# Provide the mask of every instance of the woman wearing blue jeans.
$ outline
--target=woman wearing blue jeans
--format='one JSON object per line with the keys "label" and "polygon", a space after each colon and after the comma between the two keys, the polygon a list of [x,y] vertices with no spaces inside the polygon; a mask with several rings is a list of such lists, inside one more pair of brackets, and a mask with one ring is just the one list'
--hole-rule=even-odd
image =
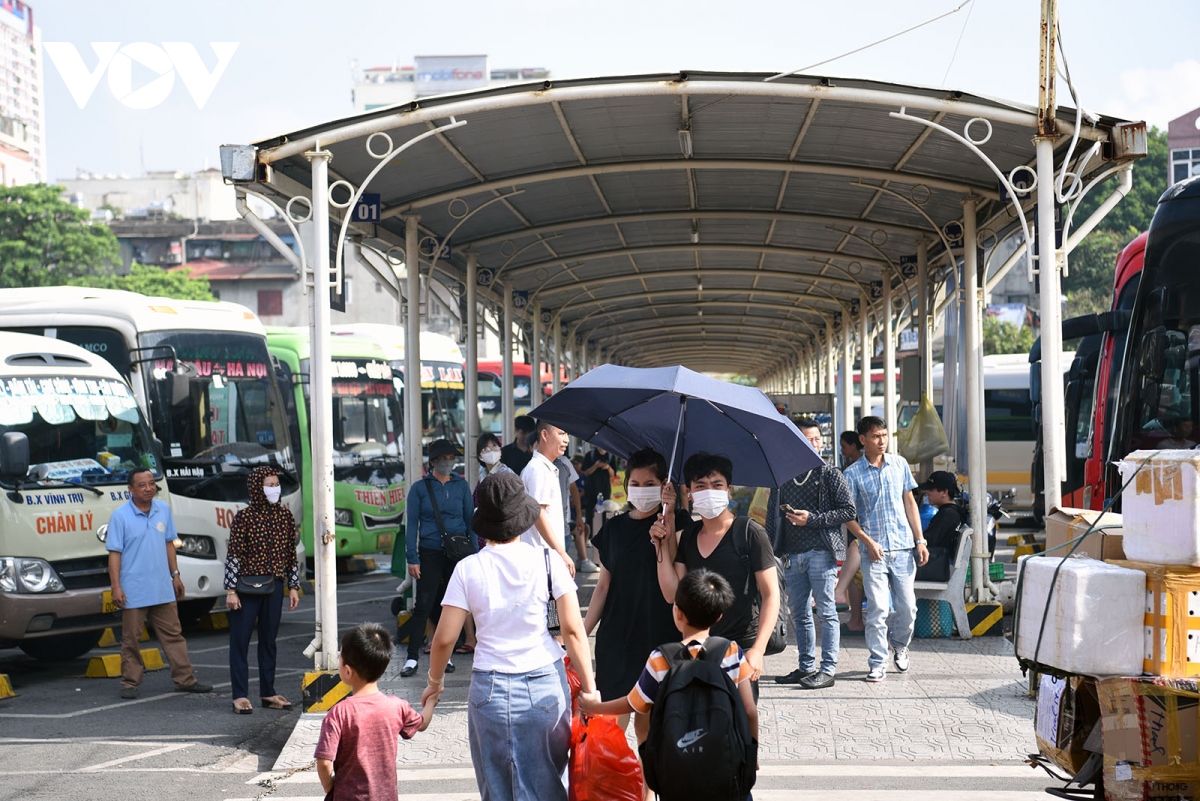
{"label": "woman wearing blue jeans", "polygon": [[[470,528],[489,543],[482,551],[457,563],[445,594],[441,618],[433,639],[428,682],[421,701],[439,697],[444,686],[445,667],[468,614],[476,620],[477,638],[468,704],[468,740],[482,801],[566,801],[566,778],[571,731],[571,702],[563,661],[564,646],[580,676],[584,693],[595,690],[590,655],[571,574],[558,554],[520,541],[521,534],[532,527],[547,528],[540,505],[526,494],[522,480],[511,472],[487,476],[478,486],[478,503]],[[562,646],[547,628],[547,607],[552,598],[560,619]]]}

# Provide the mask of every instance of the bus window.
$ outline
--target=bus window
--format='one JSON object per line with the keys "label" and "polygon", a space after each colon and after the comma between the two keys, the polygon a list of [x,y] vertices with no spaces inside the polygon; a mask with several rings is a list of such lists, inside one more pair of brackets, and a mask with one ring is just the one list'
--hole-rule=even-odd
{"label": "bus window", "polygon": [[984,391],[985,413],[985,435],[987,441],[1031,441],[1032,404],[1027,389],[994,389]]}

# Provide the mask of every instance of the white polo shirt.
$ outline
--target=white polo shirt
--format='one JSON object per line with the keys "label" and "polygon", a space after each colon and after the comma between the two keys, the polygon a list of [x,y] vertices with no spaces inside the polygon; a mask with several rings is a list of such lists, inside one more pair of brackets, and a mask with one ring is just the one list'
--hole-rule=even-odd
{"label": "white polo shirt", "polygon": [[[531,459],[521,473],[521,477],[527,492],[538,504],[546,508],[546,516],[552,536],[559,549],[563,546],[565,535],[565,521],[562,513],[563,503],[558,468],[540,452],[535,450]],[[546,544],[534,526],[522,535],[522,541],[535,546],[545,548]]]}

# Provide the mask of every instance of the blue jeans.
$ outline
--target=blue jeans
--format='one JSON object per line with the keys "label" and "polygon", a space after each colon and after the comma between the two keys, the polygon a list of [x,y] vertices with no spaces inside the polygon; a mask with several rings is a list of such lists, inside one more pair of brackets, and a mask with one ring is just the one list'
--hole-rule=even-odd
{"label": "blue jeans", "polygon": [[869,652],[868,664],[870,668],[883,667],[887,661],[889,642],[893,649],[906,649],[910,644],[913,634],[916,612],[914,585],[916,564],[913,550],[886,551],[879,562],[870,561],[865,547],[860,546],[862,575],[867,607],[864,617],[865,637]]}
{"label": "blue jeans", "polygon": [[482,801],[566,801],[568,754],[571,736],[571,712],[569,691],[563,662],[559,661],[525,673],[512,674],[492,671],[473,671],[468,703],[468,730],[471,756]]}
{"label": "blue jeans", "polygon": [[840,641],[840,624],[837,615],[834,594],[837,578],[837,564],[834,554],[819,548],[799,554],[789,554],[784,557],[784,577],[788,598],[788,604],[795,632],[799,654],[799,669],[803,672],[813,672],[816,662],[816,642],[811,600],[815,599],[816,613],[822,628],[822,653],[819,671],[832,674],[836,671]]}

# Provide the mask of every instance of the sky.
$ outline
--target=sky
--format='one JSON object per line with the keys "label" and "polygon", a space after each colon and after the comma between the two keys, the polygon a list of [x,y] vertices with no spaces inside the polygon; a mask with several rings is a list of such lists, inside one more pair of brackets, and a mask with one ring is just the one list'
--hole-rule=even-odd
{"label": "sky", "polygon": [[[362,67],[412,64],[413,55],[488,53],[490,67],[545,67],[558,79],[693,70],[776,72],[795,70],[838,56],[953,10],[963,0],[766,0],[666,2],[662,0],[511,2],[312,2],[125,0],[119,3],[31,0],[44,43],[72,44],[89,71],[98,64],[92,42],[191,43],[209,70],[219,62],[210,42],[238,43],[202,109],[178,75],[164,101],[149,109],[130,108],[114,95],[108,73],[80,110],[55,62],[44,57],[49,179],[73,178],[78,170],[136,175],[146,170],[194,170],[217,165],[220,144],[247,143],[351,114],[352,60]],[[1200,106],[1200,52],[1195,39],[1196,0],[1059,0],[1063,43],[1073,79],[1084,109],[1165,127],[1168,121]],[[902,36],[811,70],[815,73],[948,88],[1029,104],[1036,103],[1039,0],[973,0],[959,11]],[[135,65],[129,86],[135,91],[158,76]],[[1072,105],[1064,84],[1060,83],[1059,103]]]}

